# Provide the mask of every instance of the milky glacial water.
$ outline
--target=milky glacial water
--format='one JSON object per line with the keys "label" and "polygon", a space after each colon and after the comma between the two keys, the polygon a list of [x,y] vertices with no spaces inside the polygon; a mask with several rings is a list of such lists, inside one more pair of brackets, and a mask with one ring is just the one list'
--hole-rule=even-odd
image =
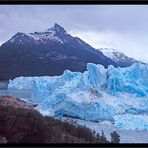
{"label": "milky glacial water", "polygon": [[17,90],[19,89],[15,89],[11,90],[13,89],[8,89],[8,82],[7,81],[5,82],[0,82],[0,95],[6,95],[13,96],[17,98],[24,98],[29,100],[31,98],[32,92],[31,90],[27,89]]}

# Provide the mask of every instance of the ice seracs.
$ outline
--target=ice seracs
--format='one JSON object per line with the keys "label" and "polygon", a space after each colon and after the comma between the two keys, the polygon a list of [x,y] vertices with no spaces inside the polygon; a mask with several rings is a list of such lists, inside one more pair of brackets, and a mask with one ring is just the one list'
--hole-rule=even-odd
{"label": "ice seracs", "polygon": [[[27,87],[33,89],[32,97],[32,101],[36,101],[40,105],[36,108],[43,114],[55,116],[70,116],[87,120],[94,121],[100,121],[105,120],[115,122],[116,127],[120,128],[120,119],[123,119],[123,115],[127,115],[127,123],[128,119],[133,122],[140,121],[142,120],[141,116],[144,115],[146,116],[148,113],[148,81],[147,77],[148,71],[148,65],[144,64],[136,63],[129,67],[125,68],[116,68],[113,66],[109,66],[106,70],[102,65],[98,65],[90,63],[87,64],[87,69],[84,73],[78,72],[72,72],[67,70],[60,76],[56,76],[50,77],[46,76],[42,77],[19,77],[9,81],[9,89],[22,89]],[[146,122],[144,121],[146,126],[142,125],[142,127],[138,128],[136,123],[131,125],[135,129],[141,130],[145,129],[148,130]],[[133,120],[129,118],[133,115],[135,115]],[[125,128],[130,128],[130,126],[126,126]]]}

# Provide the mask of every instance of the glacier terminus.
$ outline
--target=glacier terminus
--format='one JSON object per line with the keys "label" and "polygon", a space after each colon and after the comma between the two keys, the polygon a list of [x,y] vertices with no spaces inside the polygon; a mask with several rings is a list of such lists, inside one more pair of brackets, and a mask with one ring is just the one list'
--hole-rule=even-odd
{"label": "glacier terminus", "polygon": [[58,76],[52,76],[18,77],[14,79],[9,81],[8,90],[21,89],[19,90],[27,88],[32,90],[32,96],[31,98],[32,102],[38,103],[36,109],[44,115],[52,116],[57,117],[61,117],[66,116],[78,118],[90,121],[109,121],[115,124],[116,127],[121,130],[127,129],[136,130],[148,130],[148,64],[135,63],[129,67],[123,68],[115,68],[114,66],[110,65],[106,68],[98,64],[88,63],[86,72],[72,72],[69,70],[65,70],[62,75]]}

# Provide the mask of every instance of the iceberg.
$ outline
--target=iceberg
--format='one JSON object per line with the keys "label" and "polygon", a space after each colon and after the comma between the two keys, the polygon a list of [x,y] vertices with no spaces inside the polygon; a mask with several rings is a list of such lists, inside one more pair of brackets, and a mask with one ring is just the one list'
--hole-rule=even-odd
{"label": "iceberg", "polygon": [[[111,121],[115,122],[116,127],[122,129],[123,127],[127,128],[138,129],[147,129],[148,131],[146,120],[141,128],[137,128],[137,124],[132,124],[132,126],[123,126],[126,123],[120,124],[119,120],[123,121],[125,117],[127,118],[127,123],[131,121],[132,122],[139,122],[144,119],[139,117],[144,115],[147,116],[148,114],[148,64],[135,63],[129,67],[123,68],[116,68],[110,64],[106,70],[102,65],[98,65],[91,63],[87,63],[87,71],[83,72],[72,72],[66,69],[63,74],[59,76],[55,76],[29,77],[18,77],[9,81],[8,89],[23,89],[30,88],[32,91],[32,95],[31,100],[40,104],[35,108],[43,114],[53,116],[59,117],[64,116],[69,116],[87,120],[92,121],[100,121],[104,120]],[[134,119],[130,120],[132,115],[134,115]],[[121,116],[126,114],[127,116]]]}

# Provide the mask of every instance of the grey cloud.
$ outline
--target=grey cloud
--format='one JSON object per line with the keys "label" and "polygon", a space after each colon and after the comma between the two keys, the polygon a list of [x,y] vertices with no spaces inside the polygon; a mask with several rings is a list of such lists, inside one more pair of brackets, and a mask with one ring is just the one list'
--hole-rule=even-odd
{"label": "grey cloud", "polygon": [[[76,30],[79,32],[90,32],[88,31],[96,32],[104,32],[108,31],[113,32],[117,32],[121,35],[123,34],[123,42],[120,41],[121,47],[127,48],[129,50],[131,47],[130,43],[125,45],[126,40],[125,34],[128,35],[126,39],[131,39],[129,37],[133,36],[132,41],[132,46],[135,40],[137,46],[136,51],[140,50],[139,47],[142,47],[145,52],[147,51],[147,44],[148,36],[147,38],[148,30],[148,6],[146,5],[105,5],[46,5],[6,5],[0,5],[0,42],[4,42],[10,38],[13,35],[18,32],[28,32],[41,31],[46,29],[52,26],[55,21],[60,24],[69,32]],[[100,41],[106,43],[111,43],[113,40],[108,38],[109,41]],[[119,39],[122,40],[122,35]],[[118,43],[113,43],[116,44]]]}

